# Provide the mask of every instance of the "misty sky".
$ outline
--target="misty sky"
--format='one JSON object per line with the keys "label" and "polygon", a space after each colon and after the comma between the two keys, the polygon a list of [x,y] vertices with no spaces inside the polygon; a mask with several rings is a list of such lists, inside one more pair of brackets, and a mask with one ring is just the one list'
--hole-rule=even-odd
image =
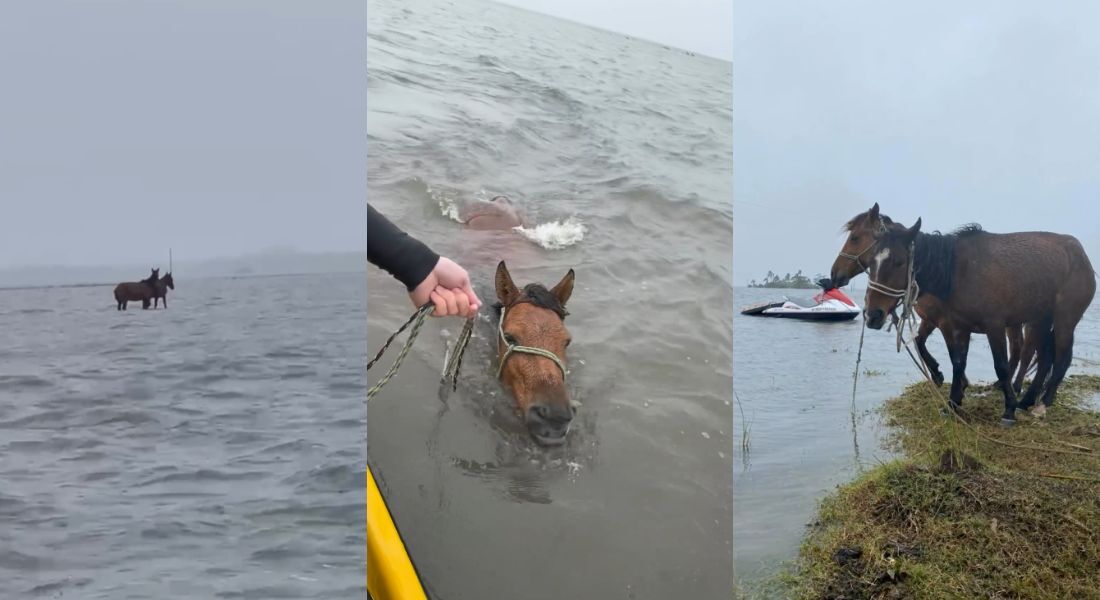
{"label": "misty sky", "polygon": [[979,222],[989,231],[1051,230],[1078,236],[1096,266],[1100,267],[1100,36],[1096,35],[1100,5],[1088,2],[1007,2],[999,1],[890,3],[867,1],[840,1],[824,3],[737,3],[734,8],[734,281],[738,286],[772,271],[827,272],[844,239],[838,229],[847,219],[879,202],[885,214],[909,224],[923,216],[924,230],[949,230],[968,222]]}
{"label": "misty sky", "polygon": [[294,0],[54,2],[23,0],[4,2],[0,14],[0,267],[27,264],[138,264],[162,260],[171,245],[177,260],[239,254],[285,244],[304,250],[357,250],[365,247],[365,3],[361,0],[303,2]]}
{"label": "misty sky", "polygon": [[680,0],[676,2],[640,2],[633,0],[499,0],[505,3],[554,16],[696,52],[729,61],[732,54],[731,24],[735,16],[732,0]]}

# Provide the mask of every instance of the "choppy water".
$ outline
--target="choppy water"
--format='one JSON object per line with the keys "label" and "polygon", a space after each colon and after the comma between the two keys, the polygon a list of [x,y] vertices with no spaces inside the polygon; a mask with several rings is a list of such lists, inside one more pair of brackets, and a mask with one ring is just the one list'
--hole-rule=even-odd
{"label": "choppy water", "polygon": [[[734,385],[749,422],[750,452],[739,451],[734,480],[735,561],[737,576],[749,590],[776,572],[784,562],[794,559],[807,525],[813,520],[817,504],[839,484],[849,481],[863,469],[891,457],[882,444],[886,429],[874,411],[884,400],[897,395],[905,386],[923,379],[904,350],[897,354],[894,332],[866,331],[856,398],[853,406],[852,383],[862,324],[859,319],[841,323],[815,323],[737,315],[733,318],[736,341]],[[1075,362],[1069,373],[1095,372],[1100,356],[1100,305],[1095,302],[1078,327],[1075,338]],[[973,335],[968,357],[967,374],[972,382],[995,380],[989,347],[984,335]],[[812,296],[813,291],[736,288],[736,306],[782,298],[786,291],[793,297]],[[950,362],[941,336],[934,332],[927,345],[950,381]],[[862,307],[863,289],[850,294]]]}
{"label": "choppy water", "polygon": [[92,598],[363,598],[364,551],[364,295],[362,274],[348,275],[192,280],[180,275],[168,310],[116,312],[110,287],[66,288],[0,291],[0,440],[0,597],[35,595]]}
{"label": "choppy water", "polygon": [[[729,598],[731,587],[731,355],[731,64],[492,3],[380,0],[370,4],[368,152],[370,202],[398,224],[471,270],[484,301],[493,301],[491,278],[498,260],[505,259],[518,283],[555,284],[570,267],[576,270],[576,288],[569,306],[571,390],[583,404],[566,448],[545,450],[530,441],[491,371],[492,323],[481,322],[466,358],[459,390],[441,403],[437,386],[446,341],[458,333],[460,322],[430,320],[401,372],[369,407],[369,457],[428,587],[441,599],[526,598]],[[465,231],[452,217],[466,202],[506,193],[531,216],[530,230],[542,225],[542,233]],[[413,310],[401,286],[380,270],[368,272],[368,344],[372,353]]]}

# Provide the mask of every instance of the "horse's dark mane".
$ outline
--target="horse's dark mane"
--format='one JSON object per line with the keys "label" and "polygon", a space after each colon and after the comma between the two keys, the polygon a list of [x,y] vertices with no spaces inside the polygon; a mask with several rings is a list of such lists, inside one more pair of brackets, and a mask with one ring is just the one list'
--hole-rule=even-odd
{"label": "horse's dark mane", "polygon": [[[532,283],[527,285],[522,289],[520,298],[512,304],[517,304],[527,302],[539,307],[551,310],[564,320],[569,313],[555,295],[542,285],[537,283]],[[493,304],[493,307],[499,318],[502,306],[503,305],[499,302]]]}
{"label": "horse's dark mane", "polygon": [[985,233],[980,224],[974,223],[970,223],[959,227],[952,232],[952,234],[961,237],[965,237],[976,234]]}
{"label": "horse's dark mane", "polygon": [[[984,233],[977,224],[969,224],[945,235],[937,231],[930,233],[921,232],[916,235],[914,247],[914,267],[916,279],[922,293],[926,292],[943,299],[948,298],[953,291],[956,260],[956,248],[959,238]],[[892,235],[900,235],[904,232],[894,231]]]}

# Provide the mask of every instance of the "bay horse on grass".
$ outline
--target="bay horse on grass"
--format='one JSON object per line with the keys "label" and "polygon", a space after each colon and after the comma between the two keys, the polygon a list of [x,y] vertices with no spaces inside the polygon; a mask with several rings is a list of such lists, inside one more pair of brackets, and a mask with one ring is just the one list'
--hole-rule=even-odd
{"label": "bay horse on grass", "polygon": [[538,283],[530,283],[520,290],[514,283],[503,260],[496,269],[495,286],[499,304],[494,306],[500,311],[498,330],[498,377],[514,398],[516,408],[534,439],[543,446],[563,445],[576,412],[565,384],[566,372],[566,350],[572,339],[563,322],[567,312],[565,306],[572,293],[574,285],[574,272],[571,268],[561,281],[550,290]]}
{"label": "bay horse on grass", "polygon": [[127,303],[141,300],[143,309],[148,309],[156,293],[156,287],[159,276],[159,268],[157,269],[151,269],[151,273],[150,277],[138,282],[126,282],[118,284],[114,289],[114,295],[117,305],[117,310],[122,311],[127,309]]}
{"label": "bay horse on grass", "polygon": [[165,276],[157,281],[155,285],[155,291],[153,299],[153,308],[156,309],[159,301],[163,301],[164,308],[167,309],[167,290],[170,289],[174,290],[174,281],[171,272],[168,272]]}
{"label": "bay horse on grass", "polygon": [[[849,234],[831,269],[831,282],[837,287],[841,287],[860,274],[866,271],[878,240],[886,230],[900,231],[907,228],[879,212],[879,206],[876,202],[871,209],[852,218],[844,227]],[[914,308],[921,321],[913,342],[935,385],[942,385],[944,378],[938,363],[926,348],[927,337],[937,328],[937,323],[943,313],[940,299],[933,295],[925,295],[919,298]],[[1037,332],[1028,331],[1026,336],[1023,327],[1013,326],[1007,328],[1009,355],[1009,371],[1017,373],[1013,386],[1018,396],[1021,392],[1024,380],[1037,352],[1036,341]],[[968,381],[963,373],[961,386],[968,387]]]}
{"label": "bay horse on grass", "polygon": [[[879,330],[899,302],[898,294],[915,282],[921,298],[929,294],[939,300],[942,314],[937,323],[951,351],[954,373],[950,397],[953,409],[961,406],[962,393],[961,376],[965,369],[971,332],[987,334],[999,385],[1004,395],[1003,426],[1015,423],[1015,409],[1031,407],[1042,392],[1042,406],[1036,408],[1035,416],[1042,416],[1050,405],[1071,363],[1075,329],[1095,295],[1096,274],[1080,242],[1072,236],[1047,232],[989,233],[974,224],[948,234],[922,233],[920,219],[910,228],[888,228],[878,241],[868,268],[869,281],[864,310],[867,326]],[[1039,357],[1037,374],[1019,404],[1011,382],[1006,353],[1006,328],[1024,324],[1034,335]]]}

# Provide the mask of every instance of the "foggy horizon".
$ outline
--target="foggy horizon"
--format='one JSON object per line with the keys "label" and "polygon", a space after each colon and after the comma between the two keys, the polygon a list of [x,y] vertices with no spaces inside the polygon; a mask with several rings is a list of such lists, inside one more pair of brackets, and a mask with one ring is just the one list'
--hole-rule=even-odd
{"label": "foggy horizon", "polygon": [[651,43],[691,52],[731,63],[733,47],[731,24],[733,20],[733,3],[713,0],[691,0],[673,5],[638,4],[627,0],[606,0],[599,4],[572,0],[561,1],[541,0],[489,0],[497,3],[607,31],[632,37]]}

